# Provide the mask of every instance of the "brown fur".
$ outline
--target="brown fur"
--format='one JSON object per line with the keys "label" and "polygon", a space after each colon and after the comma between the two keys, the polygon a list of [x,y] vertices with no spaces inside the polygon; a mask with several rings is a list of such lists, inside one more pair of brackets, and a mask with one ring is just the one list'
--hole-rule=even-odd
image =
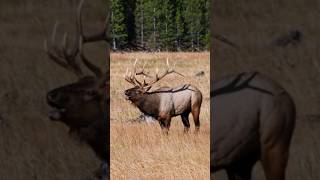
{"label": "brown fur", "polygon": [[[182,89],[174,90],[175,88],[162,87],[152,92],[145,92],[144,90],[137,86],[133,88],[127,89],[125,92],[127,99],[131,101],[143,113],[153,117],[158,120],[161,127],[164,133],[168,134],[171,122],[171,118],[180,115],[185,128],[184,131],[188,132],[190,127],[189,120],[189,114],[192,113],[194,120],[196,131],[198,131],[200,126],[200,122],[199,118],[201,105],[202,101],[202,95],[200,91],[194,87],[187,89],[192,85],[184,85]],[[181,112],[177,113],[177,109],[174,107],[169,110],[160,103],[165,98],[167,98],[168,94],[176,95],[173,94],[180,91],[191,91],[192,96],[180,97],[182,98],[191,99],[184,102],[189,103]],[[165,111],[161,109],[166,109]]]}
{"label": "brown fur", "polygon": [[[62,122],[70,128],[70,134],[76,135],[76,137],[90,146],[101,160],[108,166],[110,159],[108,151],[109,139],[108,114],[109,116],[109,99],[106,93],[107,87],[104,85],[100,86],[101,81],[93,77],[85,77],[74,83],[57,88],[47,93],[47,101],[49,105],[55,109],[65,109],[65,110],[58,119],[50,115],[50,120]],[[95,173],[97,177],[102,178],[102,174],[109,169],[104,170],[100,169]]]}
{"label": "brown fur", "polygon": [[[70,128],[70,132],[77,134],[81,139],[89,144],[91,148],[95,151],[99,158],[105,160],[107,152],[103,150],[105,145],[103,145],[103,134],[108,134],[102,132],[107,130],[103,128],[103,110],[100,105],[103,100],[103,95],[99,94],[95,89],[97,83],[95,79],[90,77],[87,77],[82,79],[75,83],[67,85],[54,89],[47,93],[47,101],[50,106],[54,108],[63,108],[67,111],[62,113],[61,118],[57,119],[50,117],[52,120],[59,121],[66,124]],[[84,96],[89,96],[87,100]]]}
{"label": "brown fur", "polygon": [[231,76],[213,83],[214,90],[211,96],[213,115],[212,122],[211,160],[211,172],[214,173],[222,169],[226,170],[230,180],[250,180],[252,170],[257,161],[261,161],[267,180],[285,180],[285,171],[287,164],[291,139],[295,124],[295,106],[293,101],[289,94],[282,88],[274,82],[262,75],[256,72],[254,73],[243,73],[236,76]]}

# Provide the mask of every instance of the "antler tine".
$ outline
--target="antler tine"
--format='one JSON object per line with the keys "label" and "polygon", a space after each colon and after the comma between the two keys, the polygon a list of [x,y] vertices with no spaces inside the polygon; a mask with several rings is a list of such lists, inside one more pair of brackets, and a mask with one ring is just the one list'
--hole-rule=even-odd
{"label": "antler tine", "polygon": [[82,18],[81,13],[82,15],[82,8],[85,0],[81,0],[77,8],[76,21],[76,32],[73,45],[69,44],[68,33],[64,33],[62,43],[58,49],[55,42],[58,25],[58,22],[56,22],[53,31],[50,43],[46,39],[45,42],[44,47],[50,59],[54,60],[58,64],[68,70],[70,70],[80,77],[84,74],[83,73],[79,65],[76,61],[78,53],[82,61],[88,69],[92,71],[99,79],[103,74],[101,69],[96,66],[89,61],[84,54],[83,47],[85,42],[94,42],[103,40],[107,40],[106,36],[107,34],[107,28],[108,24],[105,24],[104,30],[98,33],[87,36],[86,37],[83,31]]}
{"label": "antler tine", "polygon": [[[97,76],[95,77],[99,77],[98,78],[102,76],[103,74],[100,68],[99,68],[90,62],[84,54],[83,50],[83,46],[82,48],[83,44],[81,42],[82,40],[80,40],[79,46],[80,56],[80,57],[82,61],[86,66],[89,69]],[[80,38],[82,39],[82,37]]]}
{"label": "antler tine", "polygon": [[60,24],[59,21],[56,21],[54,25],[51,37],[51,41],[50,43],[52,47],[51,47],[55,52],[56,53],[60,56],[62,55],[61,51],[56,45],[56,36],[59,25]]}
{"label": "antler tine", "polygon": [[[96,76],[97,77],[101,77],[103,74],[100,68],[93,64],[88,60],[84,54],[83,50],[83,46],[85,42],[85,38],[86,38],[83,31],[82,18],[82,8],[84,1],[85,0],[81,0],[78,7],[77,12],[76,25],[77,23],[77,30],[78,36],[77,34],[78,39],[77,40],[79,44],[79,47],[80,57],[82,61],[86,66],[87,68],[93,72]],[[78,51],[74,50],[72,51],[75,53]],[[98,41],[101,39],[96,39],[98,40],[94,40],[94,41]]]}
{"label": "antler tine", "polygon": [[[134,85],[135,86],[137,86],[137,83],[139,83],[135,78],[133,74],[135,74],[130,72],[128,77],[128,67],[124,76],[125,80],[130,83]],[[141,85],[140,83],[139,85]]]}
{"label": "antler tine", "polygon": [[150,73],[146,72],[145,71],[145,67],[147,63],[148,62],[145,62],[141,70],[140,71],[136,71],[135,74],[137,75],[141,75],[149,77],[150,77],[152,76],[148,75]]}
{"label": "antler tine", "polygon": [[145,61],[142,69],[144,69],[146,64],[148,63]]}
{"label": "antler tine", "polygon": [[125,76],[126,78],[128,71],[128,67],[126,70]]}
{"label": "antler tine", "polygon": [[85,35],[82,24],[82,16],[81,18],[82,11],[82,7],[84,3],[84,0],[81,0],[77,9],[77,21],[78,31],[83,37],[84,44],[85,43],[90,42],[103,41],[107,41],[107,32],[110,13],[108,11],[106,17],[105,24],[102,30],[96,33],[88,35]]}
{"label": "antler tine", "polygon": [[56,47],[56,42],[55,44],[57,30],[59,25],[59,24],[58,20],[54,25],[50,43],[46,40],[45,41],[44,47],[45,51],[50,59],[52,60],[60,66],[74,73],[79,77],[82,76],[82,70],[74,66],[67,61],[64,56],[63,50],[60,49]]}
{"label": "antler tine", "polygon": [[82,9],[84,2],[84,0],[81,0],[78,6],[77,11],[76,23],[77,27],[77,33],[78,33],[77,35],[80,40],[81,35],[82,37],[84,36],[83,32],[82,17]]}
{"label": "antler tine", "polygon": [[134,64],[134,68],[135,72],[134,70],[134,75],[143,75],[144,79],[143,78],[143,83],[142,83],[139,81],[134,77],[135,80],[139,85],[140,86],[142,87],[147,85],[146,81],[145,80],[146,75],[147,77],[151,77],[146,71],[145,73],[145,69],[144,69],[147,63],[148,62],[145,62],[141,70],[139,71],[136,70],[136,64],[138,60],[136,59],[135,63]]}
{"label": "antler tine", "polygon": [[132,75],[135,76],[136,74],[136,66],[138,59],[136,58],[133,65],[133,71],[134,71]]}
{"label": "antler tine", "polygon": [[168,69],[167,70],[167,74],[174,73],[178,74],[184,77],[184,75],[180,73],[175,70],[176,63],[175,62],[173,68],[170,69],[169,61],[167,57],[167,63]]}
{"label": "antler tine", "polygon": [[125,80],[130,83],[134,85],[135,86],[136,86],[135,82],[133,80],[127,76],[125,76]]}
{"label": "antler tine", "polygon": [[62,47],[61,53],[63,56],[63,57],[67,63],[71,68],[73,71],[77,72],[81,72],[80,74],[82,75],[83,74],[81,69],[79,65],[79,64],[76,63],[76,54],[74,55],[75,54],[70,54],[68,51],[67,42],[68,38],[68,34],[66,31],[63,36]]}
{"label": "antler tine", "polygon": [[[173,73],[179,74],[180,75],[184,77],[184,75],[178,72],[173,68],[169,69],[170,67],[169,63],[169,59],[167,57],[167,68],[164,73],[159,76],[158,74],[158,70],[159,71],[157,67],[156,72],[156,76],[154,80],[146,84],[149,86],[150,86],[155,83],[162,79],[163,78],[167,75]],[[175,65],[174,66],[175,68]]]}
{"label": "antler tine", "polygon": [[135,67],[137,63],[138,59],[136,58],[133,66]]}
{"label": "antler tine", "polygon": [[124,75],[125,80],[132,84],[132,82],[128,76],[128,68],[127,66],[126,73]]}
{"label": "antler tine", "polygon": [[127,73],[126,71],[125,80],[134,85],[137,86],[143,87],[145,85],[143,84],[138,80],[136,79],[136,75],[142,75],[140,74],[144,72],[142,71],[137,73],[136,69],[136,65],[138,61],[138,59],[136,58],[134,63],[133,66],[133,70],[132,74],[130,71],[130,76],[127,75]]}
{"label": "antler tine", "polygon": [[68,59],[70,58],[68,57],[72,57],[68,54],[67,45],[68,34],[66,31],[63,36],[62,47],[62,52],[65,58]]}
{"label": "antler tine", "polygon": [[59,26],[59,21],[56,21],[54,25],[52,34],[51,39],[51,43],[55,44],[53,43],[55,43],[55,38],[58,26]]}
{"label": "antler tine", "polygon": [[68,70],[69,70],[69,69],[66,63],[64,63],[62,59],[51,51],[49,50],[48,46],[48,42],[46,39],[44,42],[44,49],[50,59],[51,59],[60,66]]}
{"label": "antler tine", "polygon": [[125,76],[125,80],[135,86],[136,86],[136,85],[132,78],[131,78],[127,76]]}

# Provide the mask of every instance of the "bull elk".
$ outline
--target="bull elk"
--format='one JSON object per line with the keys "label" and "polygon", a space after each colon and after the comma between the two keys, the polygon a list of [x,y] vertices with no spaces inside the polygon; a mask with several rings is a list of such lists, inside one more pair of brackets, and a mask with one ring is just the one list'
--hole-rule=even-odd
{"label": "bull elk", "polygon": [[[137,71],[136,67],[137,59],[134,64],[133,72],[128,73],[128,68],[124,77],[126,81],[133,85],[134,87],[126,90],[124,92],[126,99],[131,101],[143,113],[153,117],[158,120],[162,129],[164,133],[168,134],[169,128],[170,128],[171,118],[180,115],[185,128],[184,129],[185,132],[188,132],[190,127],[189,120],[189,116],[190,112],[192,113],[195,125],[196,132],[198,131],[200,126],[200,122],[199,118],[201,105],[202,101],[202,93],[194,86],[189,84],[185,84],[177,87],[172,88],[166,87],[162,87],[156,90],[149,92],[153,84],[154,84],[166,76],[173,73],[183,76],[182,74],[174,70],[174,68],[170,68],[169,62],[167,58],[167,69],[160,75],[158,75],[158,68],[155,77],[150,76],[149,73],[145,72],[143,66],[142,70]],[[151,79],[150,83],[145,81],[141,82],[135,77],[138,75],[144,75],[144,79],[147,75]]]}
{"label": "bull elk", "polygon": [[[109,158],[107,150],[107,146],[109,143],[107,120],[109,107],[108,86],[109,73],[108,72],[103,73],[102,70],[95,65],[91,63],[85,55],[83,49],[85,44],[93,42],[103,41],[107,42],[108,16],[106,19],[105,25],[100,31],[89,34],[90,33],[84,33],[82,22],[82,8],[84,1],[81,0],[77,9],[76,26],[76,31],[73,42],[67,42],[69,39],[67,33],[64,34],[62,43],[56,43],[56,38],[58,23],[55,23],[50,41],[45,40],[44,47],[49,59],[53,60],[56,64],[74,74],[78,77],[78,81],[52,90],[47,93],[47,102],[53,109],[49,116],[51,120],[63,122],[69,127],[71,132],[77,135],[93,149],[96,154],[104,163],[102,167],[106,167],[105,163],[109,164]],[[79,64],[79,60],[95,75],[85,75]],[[101,179],[102,177],[102,169],[98,172]]]}
{"label": "bull elk", "polygon": [[256,73],[244,73],[234,76],[230,76],[214,82],[210,85],[214,88],[211,94],[211,111],[212,115],[211,122],[211,173],[225,169],[230,180],[251,180],[252,169],[257,161],[261,161],[265,174],[267,180],[284,180],[289,153],[289,148],[295,124],[295,105],[290,95],[280,86],[273,81],[260,74]]}

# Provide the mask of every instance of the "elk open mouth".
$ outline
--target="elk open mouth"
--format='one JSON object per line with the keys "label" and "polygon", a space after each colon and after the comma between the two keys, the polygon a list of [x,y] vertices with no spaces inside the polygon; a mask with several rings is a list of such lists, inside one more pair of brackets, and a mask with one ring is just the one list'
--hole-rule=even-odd
{"label": "elk open mouth", "polygon": [[130,97],[128,95],[124,94],[123,96],[125,99],[126,100],[130,100]]}
{"label": "elk open mouth", "polygon": [[49,113],[49,118],[54,121],[62,119],[66,111],[66,109],[64,108],[52,107],[52,111],[51,109]]}

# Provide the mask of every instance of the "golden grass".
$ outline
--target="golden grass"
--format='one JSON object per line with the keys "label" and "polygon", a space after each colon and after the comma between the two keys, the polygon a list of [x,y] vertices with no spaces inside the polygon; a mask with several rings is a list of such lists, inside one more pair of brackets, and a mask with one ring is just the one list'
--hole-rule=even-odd
{"label": "golden grass", "polygon": [[[320,145],[319,141],[320,131],[320,120],[319,116],[320,108],[320,87],[319,48],[319,35],[320,23],[315,19],[319,19],[318,2],[315,0],[306,1],[289,0],[277,1],[273,0],[269,1],[256,1],[250,0],[245,2],[239,1],[237,2],[228,0],[226,1],[216,1],[212,4],[211,31],[223,35],[239,46],[239,51],[215,39],[211,39],[211,52],[213,55],[212,61],[214,62],[214,74],[217,79],[226,75],[247,71],[258,71],[268,76],[276,81],[291,94],[296,105],[297,113],[296,127],[294,132],[286,174],[288,179],[293,180],[309,180],[320,179]],[[295,29],[299,30],[303,35],[301,42],[294,46],[281,47],[270,46],[271,42],[285,34]],[[253,180],[264,180],[265,176],[259,163],[253,172]],[[226,173],[222,171],[214,175],[212,179],[223,180],[228,180]]]}
{"label": "golden grass", "polygon": [[[205,52],[201,53],[124,53],[126,54],[115,53],[111,54],[111,84],[110,88],[111,102],[111,109],[110,113],[111,121],[111,143],[110,147],[111,163],[111,179],[209,179],[210,175],[210,110],[209,106],[210,102],[209,97],[210,86],[209,65],[209,53]],[[126,123],[127,120],[135,118],[140,114],[139,110],[124,99],[122,95],[124,90],[132,86],[123,79],[123,75],[126,71],[126,67],[130,67],[130,60],[137,58],[141,61],[138,65],[142,65],[144,61],[148,61],[145,70],[152,71],[158,66],[161,71],[165,66],[165,60],[167,56],[172,64],[176,63],[176,70],[184,74],[185,78],[174,75],[169,75],[156,85],[153,89],[164,85],[173,86],[186,83],[192,84],[199,88],[203,95],[203,102],[200,117],[201,125],[199,134],[194,134],[194,127],[192,115],[190,117],[191,131],[188,135],[183,133],[183,126],[180,117],[173,118],[171,128],[168,136],[162,135],[159,123],[148,124],[140,123],[134,124],[130,123]],[[205,71],[205,76],[198,78],[193,75],[200,71]]]}

